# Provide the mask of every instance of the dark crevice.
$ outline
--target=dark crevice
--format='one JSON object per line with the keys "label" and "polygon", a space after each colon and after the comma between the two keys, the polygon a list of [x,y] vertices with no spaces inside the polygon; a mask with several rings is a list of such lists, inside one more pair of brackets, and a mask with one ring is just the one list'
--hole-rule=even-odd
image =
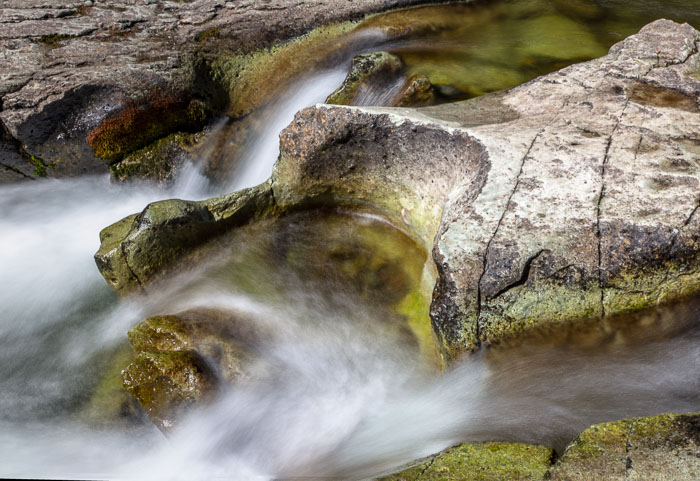
{"label": "dark crevice", "polygon": [[625,478],[629,478],[629,471],[632,467],[632,460],[629,455],[631,446],[630,441],[631,436],[634,428],[634,424],[630,424],[627,434],[625,444]]}
{"label": "dark crevice", "polygon": [[[607,163],[609,158],[609,154],[615,134],[619,127],[630,101],[626,100],[621,113],[607,141],[603,160],[601,168],[601,187],[596,206],[596,235],[598,242],[597,251],[598,249],[598,275],[600,294],[601,313],[602,317],[606,316],[604,297],[602,258],[602,236],[600,223],[601,215],[601,209],[602,201],[605,195],[605,180]],[[641,138],[638,145],[638,149],[641,142]]]}
{"label": "dark crevice", "polygon": [[483,258],[483,263],[482,272],[478,279],[477,288],[476,324],[475,333],[477,341],[480,339],[480,330],[479,321],[481,313],[482,298],[481,291],[482,280],[486,273],[490,248],[499,230],[507,212],[513,197],[519,186],[520,182],[520,178],[522,174],[526,160],[533,148],[537,140],[544,131],[546,126],[534,136],[527,150],[521,160],[519,170],[516,179],[516,183],[509,196],[499,219],[496,227],[492,235],[487,243]]}
{"label": "dark crevice", "polygon": [[145,290],[144,285],[129,263],[127,254],[125,248],[125,242],[121,242],[120,247],[124,261],[124,264],[127,268],[133,277],[136,281],[142,291]]}
{"label": "dark crevice", "polygon": [[3,163],[0,163],[0,167],[2,167],[6,169],[7,170],[20,175],[27,179],[34,180],[35,180],[35,178],[25,174],[19,170],[13,167]]}
{"label": "dark crevice", "polygon": [[682,228],[687,227],[690,223],[695,215],[700,209],[700,202],[698,202],[698,203],[684,222]]}
{"label": "dark crevice", "polygon": [[418,475],[414,480],[415,481],[419,481],[420,479],[426,472],[434,463],[437,458],[441,456],[440,455],[441,454],[436,455],[428,462],[424,468]]}
{"label": "dark crevice", "polygon": [[519,279],[505,287],[489,298],[493,299],[498,297],[508,291],[516,287],[526,284],[528,281],[530,276],[532,263],[536,259],[543,253],[548,249],[541,249],[534,255],[527,259],[520,277]]}

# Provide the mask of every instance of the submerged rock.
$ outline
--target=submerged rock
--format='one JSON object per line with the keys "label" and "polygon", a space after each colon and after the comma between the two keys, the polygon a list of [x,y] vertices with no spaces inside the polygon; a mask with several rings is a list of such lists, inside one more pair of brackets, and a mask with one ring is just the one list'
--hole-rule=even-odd
{"label": "submerged rock", "polygon": [[266,337],[261,326],[246,321],[241,315],[219,309],[199,309],[181,312],[175,315],[150,316],[128,332],[129,341],[138,357],[122,372],[123,386],[138,402],[157,427],[165,431],[175,426],[185,414],[198,405],[213,399],[213,395],[228,385],[241,385],[252,379],[262,378],[266,370],[265,363],[256,358],[255,349],[262,337]]}
{"label": "submerged rock", "polygon": [[435,92],[429,79],[425,76],[415,75],[406,79],[406,69],[401,59],[397,56],[388,52],[380,51],[354,56],[349,72],[342,85],[326,99],[326,104],[365,106],[370,105],[393,106],[415,106],[428,105],[435,102]]}
{"label": "submerged rock", "polygon": [[[185,210],[174,218],[156,202],[141,215],[155,220],[106,228],[105,241],[97,257],[100,268],[114,288],[127,290],[155,280],[166,265],[211,236],[248,220],[314,205],[332,205],[373,210],[413,234],[423,247],[432,250],[436,274],[431,316],[433,327],[448,360],[484,344],[494,344],[536,328],[554,329],[569,323],[623,314],[686,297],[700,291],[700,172],[698,168],[700,34],[689,26],[660,19],[614,47],[604,58],[566,68],[508,91],[465,102],[420,109],[403,109],[319,106],[301,111],[281,136],[281,153],[271,181],[261,187],[196,204],[212,214],[202,223]],[[188,228],[168,229],[177,216]],[[163,211],[163,218],[153,218],[149,211]],[[237,222],[220,221],[231,214]]]}

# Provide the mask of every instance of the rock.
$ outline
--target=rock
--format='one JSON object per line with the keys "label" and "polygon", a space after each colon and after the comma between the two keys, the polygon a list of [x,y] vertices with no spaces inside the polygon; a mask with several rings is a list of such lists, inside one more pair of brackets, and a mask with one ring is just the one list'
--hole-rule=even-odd
{"label": "rock", "polygon": [[130,342],[137,353],[147,353],[187,351],[195,351],[206,361],[216,378],[230,383],[235,381],[239,383],[250,377],[251,351],[258,342],[262,334],[260,326],[256,326],[250,322],[245,322],[236,314],[214,309],[200,309],[171,315],[149,317],[128,332]]}
{"label": "rock", "polygon": [[568,447],[560,459],[552,466],[554,454],[551,448],[521,444],[497,443],[466,443],[420,461],[418,465],[379,479],[389,481],[443,480],[476,481],[518,481],[533,480],[572,481],[612,481],[632,479],[648,480],[689,481],[698,479],[700,472],[700,459],[697,455],[700,445],[700,413],[687,414],[664,414],[650,417],[632,418],[595,425],[582,432]]}
{"label": "rock", "polygon": [[157,427],[165,431],[174,427],[183,415],[201,403],[212,399],[213,394],[224,388],[223,383],[239,385],[262,376],[261,363],[254,363],[253,351],[262,331],[251,323],[243,323],[241,317],[222,310],[200,309],[171,315],[155,316],[146,319],[128,332],[129,340],[138,356],[122,373],[124,389],[135,398]]}
{"label": "rock", "polygon": [[193,144],[192,136],[180,133],[176,133],[161,139],[137,151],[130,154],[124,159],[110,166],[112,181],[133,181],[144,180],[153,181],[165,186],[173,186],[178,172],[185,164],[195,162],[187,148]]}
{"label": "rock", "polygon": [[[404,109],[320,106],[301,111],[281,136],[281,153],[270,182],[258,189],[204,202],[210,212],[236,213],[237,222],[248,222],[255,212],[267,216],[312,205],[331,205],[373,210],[414,235],[420,244],[433,253],[435,287],[431,311],[432,323],[447,360],[483,345],[498,343],[534,329],[556,329],[571,323],[620,315],[687,297],[700,291],[700,180],[699,159],[700,34],[691,27],[660,19],[612,48],[607,56],[541,77],[511,90],[464,102],[420,109]],[[117,271],[128,277],[127,265],[140,271],[135,277],[146,283],[180,253],[205,240],[210,225],[225,226],[218,221],[187,221],[192,228],[181,233],[171,229],[165,245],[153,240],[170,220],[166,215],[150,224],[133,224],[129,232],[120,233],[121,243],[106,241],[98,254],[100,268],[109,281]],[[123,262],[125,252],[144,257],[144,262]],[[131,288],[134,282],[119,282],[112,286]]]}
{"label": "rock", "polygon": [[173,427],[174,420],[181,418],[196,403],[211,398],[216,391],[215,377],[206,363],[195,351],[156,352],[143,353],[122,372],[123,384],[127,392],[133,396],[158,428],[165,431]]}
{"label": "rock", "polygon": [[[255,218],[262,218],[274,212],[275,208],[269,183],[203,202],[184,201],[175,199],[152,203],[140,214],[128,217],[107,227],[100,232],[101,245],[95,257],[98,268],[109,285],[119,293],[142,292],[146,285],[166,276],[173,262],[215,236],[233,227],[244,224]],[[191,256],[186,260],[191,265],[197,265],[197,259]]]}
{"label": "rock", "polygon": [[633,479],[686,481],[697,480],[700,476],[700,414],[668,414],[644,418],[633,418],[596,425],[582,432],[576,440],[568,446],[565,452],[550,472],[550,480],[555,481],[611,481]]}
{"label": "rock", "polygon": [[528,481],[543,480],[550,467],[554,453],[549,447],[520,444],[495,443],[467,443],[447,450],[429,458],[424,462],[416,466],[380,479],[384,481],[431,481],[436,480],[475,481]]}
{"label": "rock", "polygon": [[[29,156],[11,165],[0,159],[0,182],[21,180],[28,160],[35,159],[48,168],[44,174],[51,177],[108,172],[108,164],[165,136],[180,131],[200,130],[202,126],[201,107],[218,114],[230,103],[232,111],[247,112],[269,99],[269,90],[258,83],[269,71],[264,68],[286,61],[278,44],[270,53],[267,48],[308,32],[317,26],[356,19],[369,13],[422,3],[426,0],[360,0],[349,2],[339,0],[228,2],[221,0],[201,0],[182,2],[152,1],[141,4],[119,0],[109,0],[90,5],[65,0],[56,2],[9,0],[3,3],[0,21],[0,122]],[[303,44],[326,42],[350,27],[328,28]],[[157,90],[165,95],[155,104],[149,100]],[[152,116],[166,118],[164,123],[154,122]]]}
{"label": "rock", "polygon": [[400,58],[393,54],[382,51],[358,55],[354,57],[349,72],[342,85],[327,98],[325,103],[339,105],[370,106],[414,106],[429,105],[435,103],[435,92],[429,79],[422,75],[417,75],[407,78],[405,68]]}
{"label": "rock", "polygon": [[374,97],[384,94],[390,98],[396,84],[403,81],[404,66],[400,58],[388,52],[379,51],[355,56],[352,61],[349,72],[342,85],[326,99],[326,103],[341,105],[391,105],[391,100],[384,102]]}

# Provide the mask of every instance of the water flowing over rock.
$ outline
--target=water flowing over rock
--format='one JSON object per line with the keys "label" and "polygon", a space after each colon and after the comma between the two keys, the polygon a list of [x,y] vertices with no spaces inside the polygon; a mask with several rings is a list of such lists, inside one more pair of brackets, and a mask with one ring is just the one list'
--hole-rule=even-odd
{"label": "water flowing over rock", "polygon": [[[660,19],[612,48],[607,56],[541,77],[514,89],[465,102],[418,109],[321,106],[303,110],[281,135],[281,153],[271,181],[256,188],[199,203],[211,213],[211,221],[194,222],[185,211],[183,221],[193,229],[171,231],[165,245],[146,243],[169,225],[168,214],[158,221],[116,225],[106,229],[97,265],[116,289],[145,285],[186,252],[189,239],[203,240],[236,225],[224,220],[234,213],[238,223],[305,207],[328,204],[373,210],[413,233],[426,249],[432,249],[436,272],[431,318],[446,358],[451,359],[482,344],[498,343],[533,328],[563,329],[572,322],[615,316],[681,298],[700,291],[700,172],[698,168],[700,116],[700,34],[691,27]],[[149,212],[164,211],[158,203],[149,206],[139,218],[153,218]],[[153,258],[146,263],[126,262],[129,255]]]}
{"label": "water flowing over rock", "polygon": [[[99,1],[69,1],[7,0],[0,12],[0,94],[1,98],[0,119],[4,131],[0,141],[0,182],[16,182],[24,179],[106,172],[108,165],[172,133],[198,131],[212,112],[225,108],[229,96],[256,105],[255,90],[263,90],[241,79],[240,85],[228,92],[227,78],[250,68],[251,59],[245,56],[308,32],[316,26],[360,18],[365,14],[422,3],[426,0],[359,0],[351,2],[335,0],[257,0],[249,3],[215,0],[133,2],[120,0]],[[218,62],[230,71],[209,71]],[[123,165],[116,177],[126,173]]]}

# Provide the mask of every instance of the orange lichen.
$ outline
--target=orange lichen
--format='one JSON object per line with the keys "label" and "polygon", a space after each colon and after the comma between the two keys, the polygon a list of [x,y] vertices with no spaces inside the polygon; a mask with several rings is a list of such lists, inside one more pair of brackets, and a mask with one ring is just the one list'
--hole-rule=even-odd
{"label": "orange lichen", "polygon": [[123,159],[126,155],[147,145],[171,133],[179,131],[191,132],[199,130],[206,119],[206,113],[204,105],[196,100],[189,100],[187,96],[177,95],[165,95],[157,88],[150,92],[148,96],[140,102],[129,101],[124,109],[116,115],[105,120],[96,128],[89,133],[87,140],[97,156],[112,163]]}

